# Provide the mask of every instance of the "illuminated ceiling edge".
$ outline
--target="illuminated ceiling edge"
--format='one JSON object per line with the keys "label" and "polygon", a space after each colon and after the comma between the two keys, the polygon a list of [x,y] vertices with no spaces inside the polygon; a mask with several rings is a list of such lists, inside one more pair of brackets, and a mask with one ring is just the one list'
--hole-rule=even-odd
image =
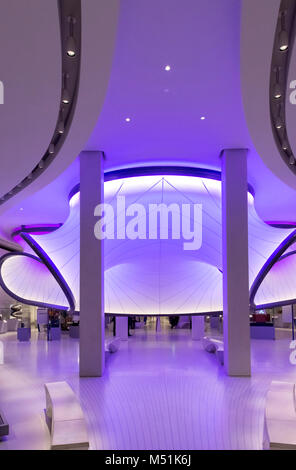
{"label": "illuminated ceiling edge", "polygon": [[28,300],[18,296],[7,287],[3,279],[2,274],[2,267],[5,261],[9,258],[16,256],[23,256],[28,257],[43,264],[43,261],[39,258],[31,254],[27,253],[19,252],[13,253],[8,253],[4,255],[0,258],[0,285],[7,295],[24,304],[34,306],[45,308],[54,308],[62,310],[65,310],[65,306],[56,305],[38,301]]}
{"label": "illuminated ceiling edge", "polygon": [[[57,156],[65,141],[70,129],[76,107],[79,86],[81,54],[81,0],[72,0],[70,10],[65,0],[57,0],[60,28],[61,50],[62,63],[61,72],[61,101],[57,118],[56,126],[46,151],[38,163],[22,181],[5,194],[0,197],[0,205],[2,205],[14,196],[19,193],[34,181],[44,172]],[[70,59],[66,53],[66,34],[64,24],[69,18],[75,18],[75,36],[76,54]],[[65,80],[70,81],[64,77],[69,77],[70,73],[73,78],[73,85],[66,88],[65,84]],[[63,93],[66,89],[69,93],[69,100],[67,104],[63,104]],[[59,133],[59,128],[61,121],[63,126],[63,131]],[[75,9],[75,16],[72,14]],[[53,151],[50,149],[53,145]]]}

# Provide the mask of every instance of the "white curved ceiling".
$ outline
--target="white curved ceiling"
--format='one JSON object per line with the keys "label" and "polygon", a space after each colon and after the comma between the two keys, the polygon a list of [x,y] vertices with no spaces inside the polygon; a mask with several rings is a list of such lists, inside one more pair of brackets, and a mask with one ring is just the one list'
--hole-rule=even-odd
{"label": "white curved ceiling", "polygon": [[[107,158],[106,165],[114,167],[138,162],[145,163],[153,161],[176,161],[219,166],[219,154],[222,148],[233,147],[245,147],[248,140],[248,133],[245,125],[240,92],[239,67],[240,2],[236,0],[213,0],[209,1],[185,0],[125,0],[121,3],[120,18],[113,66],[105,105],[85,149],[104,149]],[[170,65],[171,71],[165,71],[165,65]],[[130,117],[131,121],[127,123],[125,117]]]}
{"label": "white curved ceiling", "polygon": [[[138,226],[144,221],[143,238],[107,238],[104,243],[105,275],[105,298],[106,312],[125,314],[177,314],[214,312],[222,310],[222,245],[221,182],[205,178],[164,175],[120,179],[104,183],[105,201],[112,206],[116,220],[123,210],[118,206],[117,197],[125,197],[126,208],[135,203],[141,206],[137,221]],[[70,200],[70,215],[63,226],[48,234],[30,236],[38,245],[36,251],[41,247],[55,265],[72,291],[75,301],[75,307],[79,311],[79,287],[80,233],[80,202],[78,193]],[[275,228],[262,223],[255,210],[253,197],[249,194],[248,201],[249,223],[249,282],[250,288],[263,265],[282,242],[294,230]],[[175,205],[173,209],[174,218],[182,213],[184,204],[198,204],[202,206],[202,219],[193,217],[193,207],[185,216],[195,234],[195,240],[199,241],[202,235],[200,249],[193,249],[190,238],[190,250],[184,248],[184,218],[182,217],[182,236],[178,231],[178,224],[173,236],[172,223],[168,223],[168,238],[161,239],[159,234],[153,239],[150,234],[150,204],[157,204]],[[31,292],[33,304],[37,294],[50,304],[48,287],[34,275],[34,265],[31,272],[22,279],[12,275],[12,270],[23,273],[22,256],[9,258],[10,265],[6,260],[1,269],[4,282],[20,298]],[[113,221],[108,219],[105,230],[112,229]],[[274,289],[270,289],[267,299],[274,299]],[[116,223],[116,229],[125,228],[125,224]],[[133,218],[126,216],[127,229]],[[53,290],[54,297],[59,299],[57,290]],[[164,213],[159,218],[162,222],[166,219]],[[94,218],[94,227],[99,218]],[[156,207],[152,206],[152,211],[156,212]]]}
{"label": "white curved ceiling", "polygon": [[49,2],[45,0],[28,0],[21,2],[17,0],[1,0],[0,29],[0,62],[1,66],[0,79],[4,85],[4,104],[0,105],[0,118],[1,122],[0,131],[1,154],[0,190],[1,196],[22,180],[38,163],[45,151],[51,139],[56,123],[59,107],[61,80],[61,54],[59,24],[57,10],[57,2]]}
{"label": "white curved ceiling", "polygon": [[[282,159],[279,153],[273,136],[270,119],[269,86],[272,54],[279,9],[281,0],[242,0],[241,59],[241,73],[242,93],[247,125],[255,148],[264,163],[275,175],[292,188],[296,190],[296,178]],[[287,122],[290,126],[295,127],[295,112]]]}
{"label": "white curved ceiling", "polygon": [[[115,27],[115,0],[107,3],[113,5],[107,16],[112,25],[110,32],[99,13],[102,1],[89,0],[84,2],[85,60],[82,69],[81,92],[73,127],[58,159],[32,187],[0,208],[0,227],[7,235],[12,227],[22,223],[63,222],[68,212],[65,196],[79,179],[78,162],[67,167],[81,149],[102,150],[106,153],[106,169],[136,165],[148,165],[152,162],[210,167],[220,169],[219,153],[226,147],[242,147],[251,149],[248,156],[248,178],[256,193],[255,202],[257,213],[265,220],[296,221],[295,192],[292,188],[295,180],[272,147],[266,152],[257,141],[261,138],[263,147],[268,135],[269,116],[262,103],[269,84],[268,62],[273,44],[273,32],[279,0],[244,1],[234,0],[187,0],[183,3],[179,0],[125,0],[121,2],[115,52],[108,88],[101,115],[99,111],[103,98],[99,93],[107,82],[107,72],[102,78],[101,50],[94,54],[94,47],[111,48]],[[280,167],[280,171],[269,163],[269,155]],[[107,69],[111,58],[108,53],[103,64]],[[264,34],[260,44],[256,47],[256,36]],[[38,188],[43,188],[34,195],[28,193]],[[172,69],[167,73],[164,68],[168,63]],[[46,186],[64,169],[64,173]],[[265,14],[264,29],[261,20]],[[124,120],[130,116],[130,123]],[[274,175],[271,169],[280,177]]]}
{"label": "white curved ceiling", "polygon": [[[23,179],[40,160],[48,145],[55,127],[58,114],[61,90],[61,55],[58,8],[56,1],[38,0],[30,0],[23,2],[16,0],[5,0],[1,3],[0,38],[7,47],[2,47],[0,56],[1,70],[0,80],[4,81],[5,93],[5,102],[0,108],[2,115],[0,134],[1,148],[1,193],[4,193]],[[117,22],[119,0],[88,0],[82,3],[82,35],[81,70],[77,103],[71,127],[66,140],[57,157],[41,176],[19,193],[0,207],[0,214],[54,180],[59,174],[63,172],[82,150],[96,122],[103,103],[108,82],[112,61]]]}

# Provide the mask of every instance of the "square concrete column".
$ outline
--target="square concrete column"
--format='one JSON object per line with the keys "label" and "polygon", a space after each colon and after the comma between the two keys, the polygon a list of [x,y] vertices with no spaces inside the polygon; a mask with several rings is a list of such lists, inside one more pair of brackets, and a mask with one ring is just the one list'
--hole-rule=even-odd
{"label": "square concrete column", "polygon": [[201,340],[204,336],[204,316],[192,316],[192,340]]}
{"label": "square concrete column", "polygon": [[222,152],[222,254],[223,276],[223,306],[224,328],[224,363],[228,376],[250,376],[251,372],[250,349],[249,298],[248,261],[248,216],[247,149],[227,149]]}
{"label": "square concrete column", "polygon": [[115,322],[116,320],[116,337],[119,337],[121,340],[126,341],[128,340],[128,317],[118,316],[117,316]]}
{"label": "square concrete column", "polygon": [[104,323],[104,253],[103,240],[96,239],[94,233],[94,228],[96,220],[94,216],[95,207],[99,204],[104,202],[104,178],[102,157],[102,153],[97,151],[85,151],[80,154],[80,377],[89,377],[102,376],[104,371],[105,359]]}

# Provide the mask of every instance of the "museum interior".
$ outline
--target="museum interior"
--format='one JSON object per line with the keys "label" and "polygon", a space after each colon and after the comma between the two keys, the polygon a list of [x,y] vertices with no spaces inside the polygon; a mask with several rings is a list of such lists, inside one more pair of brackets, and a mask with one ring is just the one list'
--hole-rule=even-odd
{"label": "museum interior", "polygon": [[0,450],[243,450],[296,449],[296,131],[296,2],[292,0],[30,0],[1,0],[0,31],[0,165]]}

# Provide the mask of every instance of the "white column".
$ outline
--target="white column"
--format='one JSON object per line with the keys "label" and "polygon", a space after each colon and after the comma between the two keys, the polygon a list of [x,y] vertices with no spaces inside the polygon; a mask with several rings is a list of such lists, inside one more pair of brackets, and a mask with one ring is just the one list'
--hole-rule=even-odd
{"label": "white column", "polygon": [[80,154],[80,376],[85,377],[102,376],[104,371],[105,359],[104,330],[104,262],[103,241],[96,239],[94,233],[94,226],[96,221],[94,215],[94,210],[96,206],[104,201],[104,177],[102,161],[102,153],[97,151],[85,151]]}
{"label": "white column", "polygon": [[292,307],[291,305],[287,305],[282,307],[282,322],[285,323],[292,323]]}
{"label": "white column", "polygon": [[192,340],[201,340],[204,336],[204,316],[192,316]]}
{"label": "white column", "polygon": [[118,337],[122,340],[124,341],[128,340],[128,317],[118,316],[116,318],[116,337]]}
{"label": "white column", "polygon": [[251,372],[250,349],[249,302],[248,257],[248,212],[247,189],[247,149],[227,149],[222,152],[222,244],[223,278],[223,305],[224,327],[224,363],[228,376],[249,376]]}

